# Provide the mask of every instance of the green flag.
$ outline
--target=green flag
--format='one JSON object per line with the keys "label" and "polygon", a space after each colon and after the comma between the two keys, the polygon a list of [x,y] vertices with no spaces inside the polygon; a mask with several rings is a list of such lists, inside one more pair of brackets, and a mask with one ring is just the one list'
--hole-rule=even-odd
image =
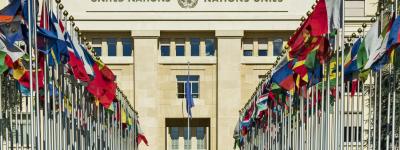
{"label": "green flag", "polygon": [[1,51],[0,52],[0,74],[1,74],[8,69],[8,67],[5,62],[6,59],[5,59],[7,55],[5,52]]}
{"label": "green flag", "polygon": [[366,36],[361,44],[357,54],[357,66],[359,70],[363,69],[367,62],[370,54],[380,48],[383,39],[379,37],[379,21],[376,21],[372,26],[368,32]]}

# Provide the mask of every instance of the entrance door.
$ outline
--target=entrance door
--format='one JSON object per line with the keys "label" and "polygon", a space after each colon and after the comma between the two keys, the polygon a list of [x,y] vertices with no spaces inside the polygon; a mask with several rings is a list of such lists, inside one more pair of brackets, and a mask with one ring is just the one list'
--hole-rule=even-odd
{"label": "entrance door", "polygon": [[209,150],[209,141],[210,137],[209,128],[209,118],[192,118],[190,121],[190,125],[188,129],[187,118],[166,118],[166,137],[165,135],[166,142],[166,149],[169,150]]}

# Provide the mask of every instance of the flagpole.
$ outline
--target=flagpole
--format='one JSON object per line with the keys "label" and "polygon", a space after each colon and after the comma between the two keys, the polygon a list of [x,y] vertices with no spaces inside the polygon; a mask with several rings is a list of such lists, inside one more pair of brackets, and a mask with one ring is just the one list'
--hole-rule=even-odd
{"label": "flagpole", "polygon": [[[190,109],[192,108],[188,108],[189,106],[190,105],[186,104],[187,105],[187,112],[188,114],[187,119],[188,125],[187,123],[188,128],[187,135],[188,135],[187,139],[188,137],[188,142],[190,142],[191,144],[190,138],[191,140],[190,135],[190,118],[189,109]],[[188,80],[187,82],[191,81],[189,80],[190,78],[190,61],[188,61],[187,64],[187,68]],[[187,104],[189,101],[186,101]],[[185,84],[189,84],[191,83],[187,83]],[[185,88],[187,88],[186,86]],[[189,90],[191,90],[190,88]],[[190,93],[191,95],[191,92]]]}
{"label": "flagpole", "polygon": [[[396,93],[397,75],[396,69],[394,68],[393,75],[394,79],[393,80],[394,82],[393,91],[392,114],[392,138],[391,136],[392,142],[392,147],[394,150],[395,146],[395,132],[396,124],[395,120],[396,114]],[[393,17],[397,18],[397,14],[398,0],[394,0],[393,7],[394,14],[395,16]],[[391,68],[390,68],[391,70],[393,69]],[[392,66],[394,67],[394,65]]]}
{"label": "flagpole", "polygon": [[[342,8],[342,12],[341,16],[342,20],[341,19],[342,26],[340,42],[341,58],[341,102],[342,100],[341,107],[341,131],[345,130],[344,129],[344,110],[343,112],[344,106],[344,93],[345,89],[344,72],[344,64],[345,52],[344,54],[345,44],[344,40],[345,38],[345,20],[344,22],[345,14],[345,7],[343,7]],[[341,150],[343,150],[344,136],[345,135],[341,134],[341,144],[342,142]],[[345,6],[345,0],[342,0],[342,2],[343,6]],[[341,133],[343,133],[342,131]]]}
{"label": "flagpole", "polygon": [[[42,68],[44,72],[44,125],[44,137],[43,146],[45,150],[48,150],[48,134],[47,128],[48,130],[48,123],[47,125],[48,119],[48,113],[47,109],[48,105],[48,84],[47,85],[48,80],[47,79],[48,74],[47,68],[48,70],[47,64],[48,66],[48,57],[49,56],[45,55],[44,66],[44,68]],[[49,2],[46,0],[44,0],[42,5],[44,5],[44,12],[49,12],[48,14],[50,13],[49,6]],[[49,20],[45,19],[43,20],[45,29],[49,26],[47,26]],[[50,16],[45,16],[41,18],[43,18],[47,17],[48,18]],[[46,51],[47,49],[48,48],[46,44]],[[39,83],[37,82],[36,82],[37,84]],[[44,15],[43,13],[42,16]]]}
{"label": "flagpole", "polygon": [[[2,94],[3,90],[2,92],[2,76],[0,76],[0,120],[3,120],[3,113],[2,106],[3,108],[2,102],[3,104],[2,98],[3,100],[2,96],[3,92]],[[0,124],[0,150],[3,150],[3,129],[4,125],[2,124]]]}

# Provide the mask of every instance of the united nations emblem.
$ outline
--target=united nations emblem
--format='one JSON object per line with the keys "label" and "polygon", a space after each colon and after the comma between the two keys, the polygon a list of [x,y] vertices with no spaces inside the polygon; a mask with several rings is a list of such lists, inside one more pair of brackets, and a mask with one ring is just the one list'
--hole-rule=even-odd
{"label": "united nations emblem", "polygon": [[193,8],[197,5],[198,1],[199,0],[178,0],[178,4],[183,8]]}

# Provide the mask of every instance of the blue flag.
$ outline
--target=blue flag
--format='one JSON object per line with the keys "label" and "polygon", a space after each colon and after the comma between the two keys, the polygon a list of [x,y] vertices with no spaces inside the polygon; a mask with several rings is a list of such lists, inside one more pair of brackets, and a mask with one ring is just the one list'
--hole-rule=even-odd
{"label": "blue flag", "polygon": [[189,78],[190,78],[188,75],[187,80],[185,84],[185,92],[186,102],[186,106],[187,112],[190,118],[192,117],[191,108],[195,106],[194,105],[191,89],[191,86]]}

